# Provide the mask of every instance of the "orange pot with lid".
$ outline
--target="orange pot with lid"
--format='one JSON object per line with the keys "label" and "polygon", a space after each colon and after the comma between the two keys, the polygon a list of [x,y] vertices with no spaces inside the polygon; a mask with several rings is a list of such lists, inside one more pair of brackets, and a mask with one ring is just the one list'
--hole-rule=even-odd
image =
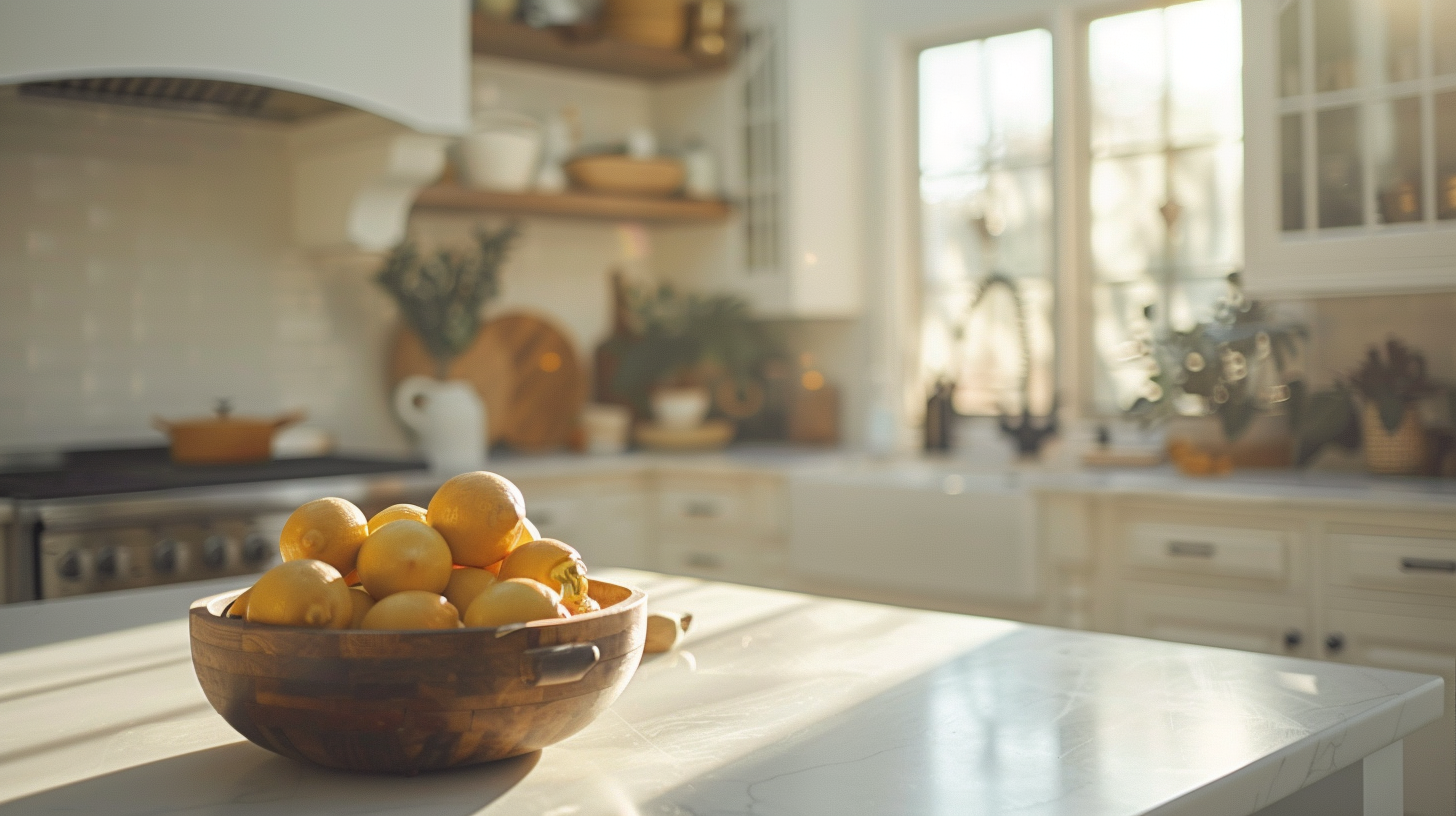
{"label": "orange pot with lid", "polygon": [[295,411],[272,418],[241,417],[232,415],[229,401],[221,400],[213,417],[173,421],[153,417],[153,426],[170,436],[171,457],[175,462],[187,464],[224,464],[266,461],[272,457],[272,441],[275,431],[300,421],[307,415],[302,411]]}

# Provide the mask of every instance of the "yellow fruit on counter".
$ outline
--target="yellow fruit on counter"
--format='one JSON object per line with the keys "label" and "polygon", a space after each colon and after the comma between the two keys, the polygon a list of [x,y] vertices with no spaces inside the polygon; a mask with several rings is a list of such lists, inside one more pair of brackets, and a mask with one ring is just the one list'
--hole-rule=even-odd
{"label": "yellow fruit on counter", "polygon": [[487,567],[503,559],[519,542],[524,530],[525,506],[521,491],[508,480],[494,473],[478,471],[458,475],[445,482],[431,499],[427,512],[428,523],[441,534],[449,545],[455,563],[466,566]]}
{"label": "yellow fruit on counter", "polygon": [[365,616],[376,603],[374,599],[360,586],[355,586],[348,589],[353,608],[349,628],[354,629],[359,629]]}
{"label": "yellow fruit on counter", "polygon": [[416,590],[405,590],[391,595],[375,603],[363,619],[359,628],[378,630],[454,629],[462,626],[458,612],[454,606],[438,594]]}
{"label": "yellow fruit on counter", "polygon": [[468,609],[470,605],[478,596],[496,583],[496,576],[488,570],[472,567],[462,567],[453,569],[443,596],[459,610]]}
{"label": "yellow fruit on counter", "polygon": [[586,568],[578,552],[567,544],[555,539],[538,539],[520,545],[503,560],[499,573],[499,579],[528,578],[541,583],[560,594],[562,604],[574,613],[582,611],[595,611],[595,604],[587,596]]}
{"label": "yellow fruit on counter", "polygon": [[245,618],[247,606],[253,588],[249,588],[239,595],[229,606],[225,616],[232,618]]}
{"label": "yellow fruit on counter", "polygon": [[464,625],[472,627],[493,627],[546,619],[557,619],[569,617],[569,612],[560,604],[558,595],[548,587],[534,580],[517,578],[501,581],[485,591],[468,608],[464,617]]}
{"label": "yellow fruit on counter", "polygon": [[452,571],[451,552],[444,538],[430,526],[414,520],[399,520],[388,523],[369,535],[359,551],[358,562],[359,577],[365,590],[378,602],[400,591],[418,590],[439,595],[446,589]]}
{"label": "yellow fruit on counter", "polygon": [[358,552],[369,531],[366,518],[355,505],[341,498],[325,498],[305,503],[291,514],[284,526],[280,538],[280,551],[284,561],[315,559],[329,564],[342,573],[347,573],[354,569]]}
{"label": "yellow fruit on counter", "polygon": [[285,562],[267,571],[252,588],[246,610],[246,620],[251,623],[335,629],[347,628],[352,618],[353,605],[348,588],[338,570],[331,565],[315,559],[305,559]]}
{"label": "yellow fruit on counter", "polygon": [[427,513],[425,509],[416,505],[404,503],[390,506],[380,511],[368,520],[368,528],[371,533],[379,529],[391,521],[404,520],[412,520],[427,524]]}

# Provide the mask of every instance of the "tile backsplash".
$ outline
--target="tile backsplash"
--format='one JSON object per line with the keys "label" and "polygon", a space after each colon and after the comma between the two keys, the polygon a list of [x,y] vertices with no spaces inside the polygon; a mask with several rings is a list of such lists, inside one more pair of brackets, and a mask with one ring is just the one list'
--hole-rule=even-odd
{"label": "tile backsplash", "polygon": [[[291,239],[289,180],[282,127],[266,123],[206,120],[139,110],[0,96],[0,450],[165,443],[150,417],[182,418],[207,413],[218,398],[231,398],[237,412],[260,416],[301,407],[346,450],[404,453],[410,442],[388,407],[384,360],[396,325],[394,305],[371,281],[372,270],[321,265],[299,250]],[[606,269],[622,259],[625,241],[613,225],[532,220],[503,272],[503,295],[491,311],[520,308],[543,312],[565,327],[585,354],[605,328],[607,309]],[[415,215],[410,231],[426,240],[465,240],[472,220],[464,216]]]}

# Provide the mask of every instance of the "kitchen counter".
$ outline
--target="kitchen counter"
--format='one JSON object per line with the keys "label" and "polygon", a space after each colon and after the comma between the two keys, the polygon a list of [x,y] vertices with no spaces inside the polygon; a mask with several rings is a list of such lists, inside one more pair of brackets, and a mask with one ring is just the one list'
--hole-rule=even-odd
{"label": "kitchen counter", "polygon": [[490,765],[412,778],[346,775],[295,763],[245,742],[210,709],[191,672],[184,606],[174,621],[0,655],[0,815],[77,812],[254,814],[317,813],[532,814],[849,813],[1186,814],[1249,814],[1288,795],[1329,797],[1316,813],[1399,813],[1400,739],[1442,715],[1442,683],[1435,677],[1032,626],[625,571],[609,576],[644,587],[655,605],[694,612],[695,625],[680,652],[647,657],[623,697],[585,731],[542,752]]}

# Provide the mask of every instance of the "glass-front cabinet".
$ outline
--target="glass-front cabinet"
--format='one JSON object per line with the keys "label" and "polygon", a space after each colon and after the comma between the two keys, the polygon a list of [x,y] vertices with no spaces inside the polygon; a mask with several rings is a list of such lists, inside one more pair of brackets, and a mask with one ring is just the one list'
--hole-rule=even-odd
{"label": "glass-front cabinet", "polygon": [[1244,0],[1246,185],[1246,284],[1254,294],[1308,295],[1456,290],[1456,0]]}

